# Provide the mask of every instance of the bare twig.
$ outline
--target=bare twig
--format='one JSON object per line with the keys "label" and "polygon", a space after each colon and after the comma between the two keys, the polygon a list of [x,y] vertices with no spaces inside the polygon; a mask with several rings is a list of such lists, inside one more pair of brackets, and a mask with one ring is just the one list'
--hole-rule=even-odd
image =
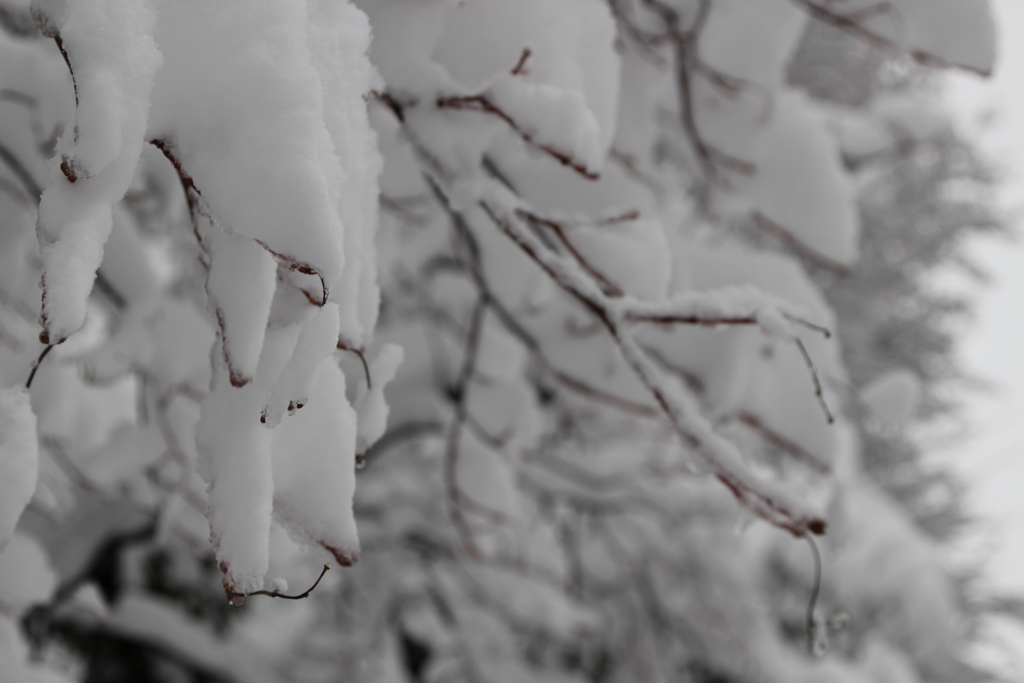
{"label": "bare twig", "polygon": [[810,371],[815,391],[815,395],[829,424],[833,424],[836,421],[826,401],[817,369],[806,348],[803,342],[800,338],[796,338],[795,342],[802,356],[805,363]]}
{"label": "bare twig", "polygon": [[25,388],[30,389],[37,371],[44,358],[47,356],[54,346],[53,344],[48,344],[43,350],[33,364],[31,371],[26,382]]}
{"label": "bare twig", "polygon": [[532,54],[531,48],[525,46],[517,63],[510,73],[513,75],[522,75],[527,73],[526,66],[528,61]]}
{"label": "bare twig", "polygon": [[589,180],[595,180],[599,177],[598,173],[587,168],[585,164],[575,159],[570,155],[551,146],[537,141],[534,135],[521,127],[518,122],[500,107],[485,93],[476,95],[441,97],[437,99],[436,104],[439,108],[446,109],[476,111],[496,116],[507,124],[525,143],[550,156]]}
{"label": "bare twig", "polygon": [[816,265],[841,276],[849,274],[849,268],[843,264],[814,249],[798,238],[790,231],[758,211],[751,214],[754,224],[770,234],[783,243],[795,253]]}
{"label": "bare twig", "polygon": [[363,368],[368,389],[372,389],[372,382],[370,370],[366,359],[364,349],[353,347],[340,340],[337,343],[337,348],[354,354],[359,358]]}
{"label": "bare twig", "polygon": [[324,564],[321,573],[313,584],[301,594],[293,595],[288,595],[275,591],[260,590],[247,593],[232,593],[228,595],[229,602],[236,604],[234,601],[239,597],[246,598],[254,596],[267,596],[272,598],[276,598],[290,600],[299,600],[307,598],[319,584],[324,576],[330,568],[329,564]]}
{"label": "bare twig", "polygon": [[816,456],[795,442],[785,437],[769,427],[755,414],[743,411],[736,416],[738,420],[752,429],[774,446],[790,454],[822,474],[827,474],[830,470],[829,466]]}
{"label": "bare twig", "polygon": [[[879,35],[866,27],[863,22],[876,16],[887,14],[892,17],[895,23],[902,23],[895,6],[888,2],[880,2],[876,4],[848,14],[841,14],[813,0],[791,0],[796,4],[803,8],[815,19],[848,32],[877,47],[892,50],[898,46],[889,39]],[[911,56],[920,63],[932,66],[959,68],[983,76],[991,76],[991,71],[978,69],[964,64],[952,63],[931,53],[921,50],[910,50]]]}

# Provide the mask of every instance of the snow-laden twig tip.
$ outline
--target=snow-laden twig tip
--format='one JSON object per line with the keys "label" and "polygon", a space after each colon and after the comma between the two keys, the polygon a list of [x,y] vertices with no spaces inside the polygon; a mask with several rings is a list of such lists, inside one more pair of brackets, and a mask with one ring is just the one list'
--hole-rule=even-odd
{"label": "snow-laden twig tip", "polygon": [[239,606],[244,605],[249,597],[261,595],[288,600],[299,600],[307,598],[317,587],[326,573],[330,568],[329,564],[324,564],[322,571],[316,580],[307,590],[300,594],[294,595],[287,595],[275,590],[270,591],[264,590],[260,590],[247,593],[242,593],[228,592],[228,600],[231,604]]}

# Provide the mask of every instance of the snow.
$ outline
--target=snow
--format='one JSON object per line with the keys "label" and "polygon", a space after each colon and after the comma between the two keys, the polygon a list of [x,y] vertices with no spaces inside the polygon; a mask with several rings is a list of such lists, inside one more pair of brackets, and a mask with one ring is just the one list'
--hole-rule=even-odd
{"label": "snow", "polygon": [[[404,630],[412,608],[436,618],[418,632],[433,648],[427,678],[451,677],[452,654],[478,660],[495,679],[569,681],[574,675],[544,671],[549,654],[523,662],[519,626],[550,637],[557,646],[609,636],[609,652],[628,638],[640,667],[660,662],[640,624],[655,608],[631,601],[642,581],[672,624],[716,623],[689,643],[730,678],[749,668],[775,680],[916,683],[915,671],[951,651],[958,605],[935,547],[891,500],[858,478],[855,419],[830,427],[816,395],[810,362],[822,377],[823,397],[843,420],[838,387],[848,386],[838,347],[812,326],[834,327],[833,313],[797,258],[738,244],[753,212],[789,247],[840,269],[856,260],[859,233],[855,179],[843,163],[941,132],[939,118],[919,115],[920,102],[891,97],[854,112],[825,109],[786,84],[787,68],[809,15],[793,0],[671,2],[681,32],[711,9],[683,60],[654,4],[595,0],[360,0],[369,16],[346,0],[76,0],[34,1],[68,52],[79,98],[52,40],[46,57],[0,34],[1,90],[40,91],[40,112],[0,99],[4,135],[46,187],[37,221],[30,191],[0,163],[14,190],[0,193],[0,387],[19,387],[34,356],[37,312],[51,342],[77,335],[48,359],[31,391],[0,388],[0,600],[48,600],[57,579],[38,541],[13,529],[37,485],[37,429],[48,449],[35,503],[46,513],[71,505],[77,482],[54,463],[63,455],[96,492],[120,495],[158,519],[160,544],[180,535],[202,548],[207,531],[232,602],[256,590],[308,586],[324,558],[351,566],[365,545],[370,570],[340,573],[355,615],[381,614]],[[799,537],[813,530],[829,509],[827,596],[862,607],[867,645],[847,658],[812,663],[780,640],[745,537],[728,534],[756,514]],[[193,654],[204,666],[255,681],[278,671],[262,663],[305,646],[316,602],[253,601],[233,633],[258,634],[262,647],[236,650],[184,618],[179,608],[129,591],[110,611],[110,628]],[[891,11],[867,16],[868,29],[903,48],[980,70],[988,69],[984,2],[896,0],[907,24],[893,28]],[[922,387],[902,370],[865,387],[862,398],[880,420],[912,419]],[[445,563],[394,562],[392,541],[416,536],[445,547]],[[399,446],[360,475],[365,527],[355,522],[356,462],[392,427]],[[400,678],[397,636],[377,632],[364,660]],[[22,637],[0,616],[0,669],[25,662]],[[464,393],[454,396],[476,306],[487,306]],[[649,321],[657,316],[750,318],[737,325]],[[89,295],[97,268],[126,305]],[[61,122],[67,123],[49,167],[37,151]],[[599,612],[578,602],[567,588],[610,597]],[[101,615],[106,607],[87,585],[73,601]],[[680,63],[688,69],[691,90],[680,98]],[[186,258],[154,264],[153,250]],[[39,261],[46,286],[41,312],[38,299]],[[738,171],[719,151],[751,166]],[[844,0],[844,13],[871,0]],[[623,668],[623,678],[653,677]]]}
{"label": "snow", "polygon": [[[859,12],[865,16],[858,24],[864,30],[927,62],[958,66],[983,74],[990,74],[995,59],[995,28],[989,0],[895,0],[888,5],[889,12],[866,11],[877,4],[871,0],[853,0],[843,4],[842,13],[857,17]],[[814,3],[827,7],[828,3],[818,0]]]}
{"label": "snow", "polygon": [[38,444],[36,434],[36,419],[32,409],[28,393],[22,388],[0,389],[0,554],[10,540],[22,512],[34,494],[38,473]]}
{"label": "snow", "polygon": [[356,416],[345,395],[345,377],[333,358],[325,358],[315,370],[306,406],[285,419],[273,430],[266,431],[273,443],[273,506],[275,519],[297,539],[328,550],[343,567],[355,563],[359,556],[359,543],[352,507],[355,479]]}
{"label": "snow", "polygon": [[841,500],[843,511],[836,529],[835,541],[841,550],[832,569],[833,581],[844,604],[855,611],[850,615],[855,619],[865,618],[872,609],[885,610],[885,619],[880,629],[891,641],[899,643],[915,663],[942,669],[952,654],[951,646],[955,641],[956,596],[953,585],[943,570],[938,548],[914,526],[885,494],[867,482],[858,482],[848,488]]}
{"label": "snow", "polygon": [[157,73],[148,138],[165,140],[202,195],[202,200],[228,232],[257,241],[287,267],[309,269],[323,277],[328,292],[339,280],[344,263],[342,223],[337,211],[338,191],[345,176],[325,122],[323,88],[307,42],[309,17],[303,0],[258,0],[239,13],[229,5],[210,5],[200,2],[161,2],[156,40],[164,56],[164,67]]}
{"label": "snow", "polygon": [[274,485],[271,460],[271,434],[261,425],[258,418],[262,407],[258,391],[254,387],[233,388],[222,370],[215,379],[215,386],[201,404],[201,417],[196,429],[196,444],[200,459],[200,472],[209,484],[207,514],[210,521],[210,538],[223,573],[226,590],[232,593],[248,593],[262,588],[269,560],[269,539]]}
{"label": "snow", "polygon": [[[776,93],[782,89],[786,66],[807,21],[806,14],[788,0],[763,0],[753,4],[742,0],[720,0],[710,4],[710,12],[700,37],[699,54],[708,66],[728,81],[738,83],[739,96],[728,88],[722,88],[708,78],[695,78],[693,84],[694,120],[702,138],[719,150],[750,162],[750,150],[764,127],[776,114]],[[764,30],[765,25],[772,25],[772,30]]]}
{"label": "snow", "polygon": [[278,375],[262,412],[265,424],[275,428],[286,411],[290,413],[303,408],[310,400],[310,390],[322,361],[333,353],[337,345],[339,325],[339,306],[329,303],[317,311],[313,317],[302,324],[289,359]]}
{"label": "snow", "polygon": [[251,382],[256,370],[277,281],[277,267],[272,257],[254,241],[226,233],[204,221],[210,229],[202,235],[202,245],[209,258],[207,284],[208,306],[219,327],[224,360],[229,370],[231,383],[238,388]]}
{"label": "snow", "polygon": [[[489,90],[503,106],[515,108],[513,118],[538,137],[538,141],[552,145],[580,160],[589,169],[598,171],[616,128],[619,62],[614,46],[616,29],[606,4],[593,0],[571,0],[555,4],[539,0],[472,0],[452,5],[444,17],[444,27],[434,46],[433,57],[469,92]],[[519,74],[512,74],[526,48],[531,51]]]}
{"label": "snow", "polygon": [[840,264],[850,264],[856,258],[859,235],[859,219],[853,186],[843,168],[837,142],[829,133],[823,116],[815,110],[809,99],[796,91],[784,90],[775,95],[773,119],[755,142],[753,160],[757,170],[750,182],[750,197],[756,209],[811,249]]}
{"label": "snow", "polygon": [[375,131],[370,125],[368,112],[362,97],[372,89],[376,73],[366,56],[370,41],[370,26],[366,15],[350,3],[319,0],[310,5],[309,41],[313,62],[320,76],[324,93],[324,117],[344,173],[338,200],[338,212],[344,228],[344,249],[347,256],[337,299],[341,305],[341,336],[349,346],[361,347],[366,345],[376,325],[379,302],[376,268],[377,261],[374,237],[378,219],[379,178],[383,164]]}
{"label": "snow", "polygon": [[85,323],[85,304],[112,225],[112,204],[120,199],[128,189],[143,146],[154,76],[162,61],[152,37],[155,17],[151,3],[120,0],[98,0],[69,4],[59,17],[50,17],[54,29],[59,32],[73,72],[77,105],[74,124],[60,137],[40,206],[37,231],[44,262],[44,294],[41,320],[46,337],[53,343],[61,343]]}
{"label": "snow", "polygon": [[603,225],[584,225],[571,228],[565,232],[568,240],[594,268],[625,292],[642,299],[661,300],[666,296],[672,275],[672,264],[671,253],[662,224],[654,220],[634,219]]}
{"label": "snow", "polygon": [[391,342],[384,345],[368,367],[373,387],[367,388],[366,379],[361,380],[355,405],[358,418],[358,430],[356,446],[357,453],[364,454],[384,433],[387,425],[388,407],[384,397],[384,390],[396,375],[404,357],[403,348]]}

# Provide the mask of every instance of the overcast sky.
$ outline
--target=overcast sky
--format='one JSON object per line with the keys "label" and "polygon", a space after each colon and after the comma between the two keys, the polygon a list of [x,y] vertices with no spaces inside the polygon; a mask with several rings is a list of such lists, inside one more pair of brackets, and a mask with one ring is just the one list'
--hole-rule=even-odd
{"label": "overcast sky", "polygon": [[[1024,138],[1024,41],[1024,2],[1020,0],[993,0],[1000,34],[1000,57],[994,79],[982,80],[965,76],[954,77],[949,94],[969,130],[980,139],[982,151],[1000,170],[1005,180],[1000,199],[1020,235],[1016,244],[990,241],[974,245],[973,253],[994,278],[993,286],[976,295],[978,316],[965,332],[962,351],[969,370],[994,383],[994,391],[988,395],[971,397],[970,407],[974,437],[949,455],[968,477],[972,487],[971,508],[983,518],[992,554],[990,577],[1001,586],[1024,594],[1024,300]],[[1024,629],[1016,629],[1012,641],[1017,657],[1017,671],[1024,671]]]}

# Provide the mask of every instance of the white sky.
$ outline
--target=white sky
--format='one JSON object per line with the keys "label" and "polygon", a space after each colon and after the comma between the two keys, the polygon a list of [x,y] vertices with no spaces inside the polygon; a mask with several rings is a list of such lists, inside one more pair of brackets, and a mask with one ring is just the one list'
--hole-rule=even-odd
{"label": "white sky", "polygon": [[[998,168],[1005,179],[1001,197],[1003,207],[1012,217],[1019,236],[1016,244],[990,241],[974,245],[973,254],[995,279],[992,287],[981,292],[976,299],[978,316],[963,336],[963,356],[968,369],[995,384],[995,392],[970,398],[970,416],[975,437],[948,455],[971,483],[970,508],[983,518],[991,552],[990,578],[999,586],[1024,594],[1024,304],[1024,112],[1024,19],[1024,0],[994,0],[1000,41],[1000,56],[994,79],[984,80],[962,76],[954,78],[949,93],[954,106],[963,114],[965,125],[980,142],[982,151]],[[1015,652],[1017,673],[1024,671],[1024,628],[1000,633]]]}

